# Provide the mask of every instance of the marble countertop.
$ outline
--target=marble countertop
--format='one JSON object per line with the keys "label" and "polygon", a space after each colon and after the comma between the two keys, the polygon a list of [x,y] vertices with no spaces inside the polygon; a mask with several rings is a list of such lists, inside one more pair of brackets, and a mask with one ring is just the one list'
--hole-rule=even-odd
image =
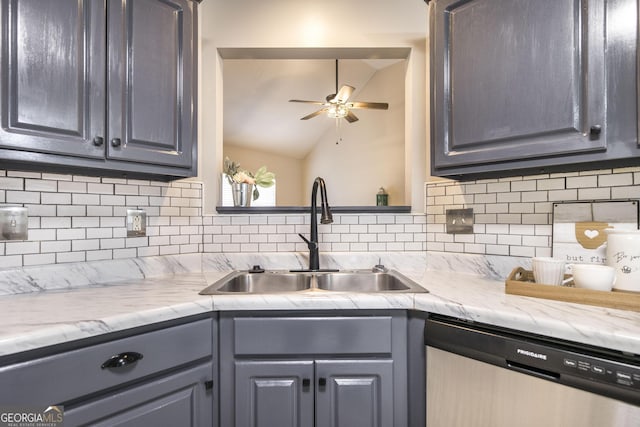
{"label": "marble countertop", "polygon": [[239,310],[382,309],[413,309],[491,324],[636,354],[640,354],[640,313],[510,295],[504,294],[504,282],[482,278],[476,275],[441,271],[403,272],[431,292],[422,294],[367,294],[332,292],[314,290],[268,295],[229,295],[199,296],[198,292],[230,271],[226,270],[201,273],[176,272],[158,277],[121,281],[111,284],[52,290],[41,292],[0,296],[0,356],[11,354],[125,329],[211,311]]}

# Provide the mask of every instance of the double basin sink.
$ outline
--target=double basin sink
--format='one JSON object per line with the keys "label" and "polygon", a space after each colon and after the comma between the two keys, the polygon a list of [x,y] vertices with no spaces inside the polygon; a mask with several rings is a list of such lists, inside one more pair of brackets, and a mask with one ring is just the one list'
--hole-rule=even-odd
{"label": "double basin sink", "polygon": [[318,290],[340,292],[377,293],[381,292],[404,293],[425,293],[427,290],[395,270],[380,271],[364,270],[344,270],[333,272],[314,271],[304,272],[297,272],[277,270],[268,270],[263,272],[237,271],[231,273],[200,292],[201,295],[242,294],[257,294],[291,292],[310,290]]}

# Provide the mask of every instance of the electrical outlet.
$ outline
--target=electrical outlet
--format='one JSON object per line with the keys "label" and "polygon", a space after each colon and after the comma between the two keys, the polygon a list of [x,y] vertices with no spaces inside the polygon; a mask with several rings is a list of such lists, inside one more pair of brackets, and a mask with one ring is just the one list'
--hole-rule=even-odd
{"label": "electrical outlet", "polygon": [[28,209],[25,207],[0,207],[0,240],[28,240]]}
{"label": "electrical outlet", "polygon": [[467,209],[446,209],[446,233],[451,234],[473,234],[473,208]]}
{"label": "electrical outlet", "polygon": [[139,209],[127,209],[127,237],[141,237],[146,236],[146,211]]}

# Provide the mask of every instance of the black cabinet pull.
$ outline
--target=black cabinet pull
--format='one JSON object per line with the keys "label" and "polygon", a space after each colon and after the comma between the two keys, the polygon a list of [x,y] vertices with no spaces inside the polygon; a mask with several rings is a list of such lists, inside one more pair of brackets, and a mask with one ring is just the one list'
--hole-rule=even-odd
{"label": "black cabinet pull", "polygon": [[319,386],[323,387],[326,386],[326,378],[320,377],[322,378],[319,378],[318,382]]}
{"label": "black cabinet pull", "polygon": [[600,125],[594,125],[590,127],[590,129],[589,134],[591,139],[597,139],[601,133],[602,131],[602,129]]}
{"label": "black cabinet pull", "polygon": [[102,369],[109,368],[120,368],[128,366],[134,363],[143,358],[143,356],[141,353],[133,352],[125,352],[113,356],[103,363],[101,366]]}
{"label": "black cabinet pull", "polygon": [[93,141],[92,141],[95,146],[102,146],[104,142],[104,138],[99,136],[97,136],[93,138]]}
{"label": "black cabinet pull", "polygon": [[302,386],[305,387],[309,387],[310,385],[310,379],[306,378],[305,377],[302,381]]}
{"label": "black cabinet pull", "polygon": [[209,380],[204,382],[205,390],[212,390],[214,385],[213,380]]}
{"label": "black cabinet pull", "polygon": [[117,147],[121,146],[121,139],[119,138],[115,138],[111,139],[111,144],[113,147]]}

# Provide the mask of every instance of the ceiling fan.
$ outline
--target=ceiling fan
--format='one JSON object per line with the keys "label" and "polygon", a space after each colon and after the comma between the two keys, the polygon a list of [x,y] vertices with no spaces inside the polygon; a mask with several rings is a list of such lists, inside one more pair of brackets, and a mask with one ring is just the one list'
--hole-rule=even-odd
{"label": "ceiling fan", "polygon": [[312,101],[292,99],[288,102],[308,103],[309,104],[322,105],[322,108],[312,113],[301,118],[301,120],[307,120],[322,114],[327,114],[328,117],[337,119],[344,118],[347,122],[352,123],[358,120],[358,117],[354,114],[352,110],[357,109],[371,109],[388,110],[388,103],[348,101],[355,88],[348,85],[342,85],[338,91],[338,59],[335,60],[336,76],[336,93],[327,95],[325,101]]}

